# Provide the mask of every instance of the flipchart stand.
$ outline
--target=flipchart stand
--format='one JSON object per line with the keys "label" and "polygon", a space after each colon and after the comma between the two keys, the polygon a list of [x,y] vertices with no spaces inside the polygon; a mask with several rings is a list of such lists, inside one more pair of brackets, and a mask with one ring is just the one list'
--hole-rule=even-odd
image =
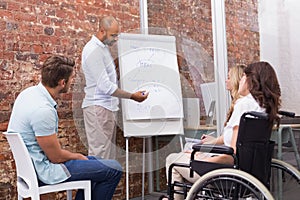
{"label": "flipchart stand", "polygon": [[[182,96],[180,78],[178,69],[175,36],[134,34],[121,33],[118,42],[120,78],[120,86],[122,90],[133,92],[144,90],[149,92],[149,96],[144,102],[140,103],[126,99],[121,99],[124,137],[126,138],[126,199],[129,199],[129,141],[130,137],[138,137],[143,138],[143,159],[142,196],[144,196],[145,153],[146,138],[163,135],[183,135],[183,115]],[[150,161],[148,171],[151,171]]]}

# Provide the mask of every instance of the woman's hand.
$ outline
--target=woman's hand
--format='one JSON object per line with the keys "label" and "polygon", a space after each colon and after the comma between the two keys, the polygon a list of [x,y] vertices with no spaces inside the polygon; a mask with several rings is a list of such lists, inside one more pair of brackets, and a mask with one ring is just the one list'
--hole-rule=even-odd
{"label": "woman's hand", "polygon": [[215,144],[217,140],[218,139],[208,134],[203,134],[201,138],[201,144]]}

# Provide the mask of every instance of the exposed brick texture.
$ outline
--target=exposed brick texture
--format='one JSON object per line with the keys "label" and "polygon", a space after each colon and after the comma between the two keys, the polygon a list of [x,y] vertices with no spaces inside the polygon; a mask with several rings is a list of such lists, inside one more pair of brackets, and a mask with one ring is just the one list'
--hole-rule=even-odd
{"label": "exposed brick texture", "polygon": [[[59,106],[58,110],[60,119],[58,136],[63,147],[72,151],[87,153],[82,114],[80,106],[83,95],[83,79],[80,70],[80,59],[82,48],[96,30],[100,18],[104,15],[113,15],[120,21],[122,32],[137,32],[140,26],[139,9],[139,1],[121,0],[79,0],[73,1],[67,0],[63,1],[55,0],[29,0],[25,1],[9,0],[1,0],[0,6],[0,131],[6,131],[12,107],[15,99],[22,90],[39,82],[41,65],[47,56],[54,54],[59,54],[76,58],[76,77],[71,89],[71,93],[62,95],[58,102]],[[177,55],[182,80],[183,96],[187,97],[196,96],[202,99],[199,85],[200,83],[213,81],[213,48],[211,24],[211,7],[210,0],[186,0],[182,1],[176,0],[148,0],[149,33],[158,34],[168,34],[176,36],[178,50]],[[229,67],[241,63],[247,63],[259,60],[259,39],[257,13],[257,0],[225,0],[226,12],[228,57]],[[0,199],[17,199],[16,194],[15,165],[7,142],[4,136],[0,133]],[[130,174],[130,198],[141,196],[141,173]],[[120,161],[125,167],[125,140],[121,129],[119,127],[117,141],[120,151]],[[126,195],[125,180],[125,172],[115,193],[114,199],[125,199]],[[130,152],[142,153],[142,138],[130,138]],[[141,170],[134,164],[143,162],[141,157],[137,156],[133,158],[137,162],[131,162],[130,171]],[[160,189],[166,189],[164,169],[160,168]],[[65,193],[49,194],[46,199],[65,199]],[[160,155],[160,159],[164,159],[167,155],[167,150],[164,155]],[[163,148],[164,144],[160,143],[158,148]],[[147,175],[145,185],[147,189]]]}

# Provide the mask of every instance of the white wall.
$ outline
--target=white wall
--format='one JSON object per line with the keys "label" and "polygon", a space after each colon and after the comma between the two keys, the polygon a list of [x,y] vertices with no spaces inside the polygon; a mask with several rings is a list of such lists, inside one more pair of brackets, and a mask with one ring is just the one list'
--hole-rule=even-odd
{"label": "white wall", "polygon": [[259,0],[259,24],[260,30],[261,60],[269,62],[276,70],[281,87],[282,95],[282,109],[296,112],[297,115],[300,115],[300,45],[300,0]]}

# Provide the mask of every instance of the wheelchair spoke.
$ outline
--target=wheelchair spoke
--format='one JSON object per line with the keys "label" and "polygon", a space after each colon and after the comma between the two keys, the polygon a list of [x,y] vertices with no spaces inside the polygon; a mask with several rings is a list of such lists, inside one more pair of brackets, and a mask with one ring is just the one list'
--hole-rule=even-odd
{"label": "wheelchair spoke", "polygon": [[270,190],[274,197],[279,200],[290,199],[295,199],[295,197],[299,197],[300,195],[300,184],[299,173],[297,169],[291,168],[285,163],[278,161],[274,162],[276,163],[272,163],[271,171]]}
{"label": "wheelchair spoke", "polygon": [[234,173],[230,174],[225,174],[213,173],[203,178],[193,185],[188,196],[189,200],[193,199],[206,200],[214,199],[215,200],[255,200],[268,199],[265,195],[267,188],[261,189],[264,186],[257,180],[245,179],[241,174],[235,175]]}

